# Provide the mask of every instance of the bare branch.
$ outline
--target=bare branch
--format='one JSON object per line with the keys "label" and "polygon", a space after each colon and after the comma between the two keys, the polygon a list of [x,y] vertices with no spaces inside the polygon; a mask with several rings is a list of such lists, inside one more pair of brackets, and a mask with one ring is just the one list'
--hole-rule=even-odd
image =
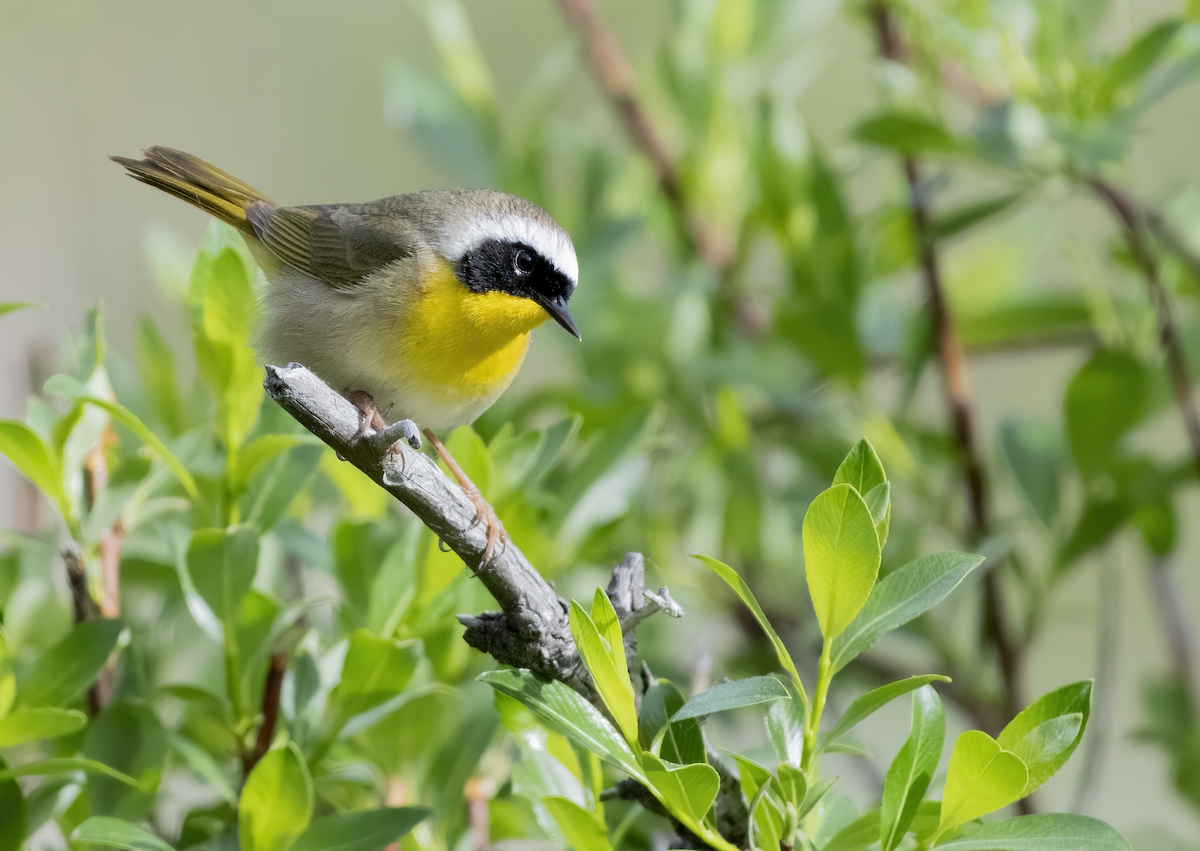
{"label": "bare branch", "polygon": [[1120,224],[1128,247],[1143,276],[1156,317],[1160,342],[1165,354],[1175,396],[1189,439],[1196,468],[1200,475],[1200,419],[1190,370],[1172,313],[1168,295],[1161,281],[1158,263],[1148,243],[1151,229],[1158,233],[1170,250],[1176,251],[1184,263],[1190,266],[1197,261],[1174,236],[1160,215],[1152,213],[1125,192],[1101,178],[1092,178],[1090,182],[1091,187],[1109,208]]}
{"label": "bare branch", "polygon": [[728,241],[718,237],[688,199],[678,171],[649,116],[636,94],[631,66],[615,36],[600,23],[592,0],[558,0],[565,18],[578,31],[586,49],[590,65],[597,82],[611,103],[632,142],[642,153],[655,173],[661,191],[669,203],[690,246],[705,263],[720,271],[726,270],[734,261],[734,251]]}
{"label": "bare branch", "polygon": [[[975,544],[987,536],[991,526],[985,478],[977,441],[966,356],[945,296],[935,238],[932,230],[928,194],[922,179],[920,162],[911,154],[902,159],[909,194],[912,225],[918,246],[920,268],[926,287],[931,320],[932,342],[941,366],[944,394],[950,414],[953,434],[966,484],[969,510],[968,539]],[[1012,718],[1020,702],[1018,693],[1020,649],[1013,640],[1000,588],[998,571],[992,569],[984,575],[985,630],[989,640],[995,646],[1004,686],[1005,715]],[[876,0],[870,8],[880,55],[891,62],[904,63],[907,59],[907,49],[891,8],[887,0]]]}

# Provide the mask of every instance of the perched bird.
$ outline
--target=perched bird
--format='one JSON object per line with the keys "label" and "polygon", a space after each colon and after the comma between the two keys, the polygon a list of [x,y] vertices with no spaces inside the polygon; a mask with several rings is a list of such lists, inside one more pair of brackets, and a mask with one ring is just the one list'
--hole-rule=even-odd
{"label": "perched bird", "polygon": [[261,360],[271,363],[300,362],[360,407],[361,435],[384,427],[383,417],[401,421],[388,430],[419,448],[418,425],[433,444],[488,526],[488,540],[481,563],[489,561],[504,530],[494,512],[434,434],[471,422],[491,406],[516,376],[528,348],[532,329],[552,318],[578,339],[579,331],[567,305],[579,278],[577,259],[569,236],[545,211],[527,200],[505,193],[476,189],[429,190],[362,203],[281,207],[238,179],[190,154],[158,146],[147,149],[142,160],[112,156],[136,179],[178,197],[238,229],[266,277],[256,349]]}

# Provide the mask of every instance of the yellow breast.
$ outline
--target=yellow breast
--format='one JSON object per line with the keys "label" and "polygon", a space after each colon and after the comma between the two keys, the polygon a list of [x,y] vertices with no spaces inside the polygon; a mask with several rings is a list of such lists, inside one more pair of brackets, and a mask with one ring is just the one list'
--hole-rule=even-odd
{"label": "yellow breast", "polygon": [[422,295],[412,301],[401,320],[398,369],[425,391],[455,394],[467,398],[485,397],[497,394],[509,384],[519,369],[529,344],[531,330],[550,318],[545,310],[531,300],[498,292],[474,293],[461,283],[448,263],[439,259],[437,267],[422,275]]}

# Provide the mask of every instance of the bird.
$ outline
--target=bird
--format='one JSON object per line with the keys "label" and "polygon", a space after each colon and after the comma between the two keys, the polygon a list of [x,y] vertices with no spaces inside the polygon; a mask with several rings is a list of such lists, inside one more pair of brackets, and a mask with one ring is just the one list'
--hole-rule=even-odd
{"label": "bird", "polygon": [[534,328],[552,319],[578,339],[581,334],[568,306],[579,277],[577,256],[568,233],[542,208],[516,195],[484,189],[430,189],[364,202],[281,207],[254,188],[194,155],[155,145],[143,151],[143,160],[112,156],[133,178],[184,200],[238,230],[264,275],[255,345],[257,356],[265,363],[302,363],[356,405],[361,416],[357,440],[394,418],[388,432],[420,448],[420,432],[427,437],[476,509],[475,523],[487,522],[487,540],[479,566],[487,565],[507,536],[494,510],[446,450],[437,434],[472,422],[496,401],[520,370]]}

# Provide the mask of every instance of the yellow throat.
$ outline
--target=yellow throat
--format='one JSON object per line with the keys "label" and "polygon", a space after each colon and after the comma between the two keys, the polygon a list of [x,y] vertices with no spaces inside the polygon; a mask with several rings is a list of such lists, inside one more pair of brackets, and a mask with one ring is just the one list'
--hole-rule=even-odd
{"label": "yellow throat", "polygon": [[545,310],[531,300],[496,291],[481,293],[472,292],[458,279],[449,263],[440,260],[436,270],[424,276],[422,292],[401,319],[398,368],[426,390],[457,393],[467,397],[484,397],[503,390],[512,380],[519,368],[529,345],[530,331],[550,318]]}

